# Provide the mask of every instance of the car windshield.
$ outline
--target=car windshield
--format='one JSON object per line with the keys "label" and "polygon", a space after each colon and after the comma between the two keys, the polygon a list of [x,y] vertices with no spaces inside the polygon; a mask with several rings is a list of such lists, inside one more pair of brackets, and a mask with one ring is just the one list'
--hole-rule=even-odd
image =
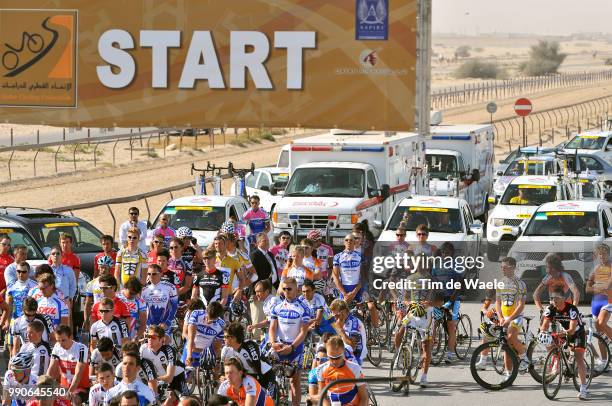
{"label": "car windshield", "polygon": [[[162,213],[168,215],[169,219],[168,226],[176,230],[181,227],[187,227],[192,230],[209,231],[218,231],[225,220],[225,207],[203,206],[166,206]],[[159,227],[159,216],[154,223],[153,228]]]}
{"label": "car windshield", "polygon": [[364,186],[365,172],[361,169],[339,168],[319,168],[309,167],[307,168],[299,168],[293,173],[285,191],[284,196],[302,196],[325,197],[338,197],[359,198],[364,196]]}
{"label": "car windshield", "polygon": [[418,225],[423,224],[427,225],[431,232],[452,233],[462,233],[462,228],[459,211],[458,209],[448,208],[417,207],[415,206],[401,206],[396,209],[391,218],[388,225],[387,230],[397,230],[401,223],[406,230],[411,231],[415,231]]}
{"label": "car windshield", "polygon": [[34,232],[34,237],[41,247],[46,247],[50,248],[60,243],[60,236],[63,234],[68,234],[72,236],[73,240],[72,248],[75,253],[96,253],[102,251],[102,247],[100,243],[101,232],[88,223],[83,221],[66,221],[64,222],[50,222],[39,224],[40,229],[38,233]]}
{"label": "car windshield", "polygon": [[426,160],[428,168],[428,172],[431,178],[446,179],[450,176],[453,178],[459,177],[458,167],[457,160],[456,156],[449,155],[427,154],[426,156]]}
{"label": "car windshield", "polygon": [[606,140],[606,137],[593,136],[583,135],[578,135],[568,142],[565,146],[566,149],[583,149],[598,150],[602,148]]}
{"label": "car windshield", "polygon": [[37,246],[33,239],[28,234],[24,229],[18,228],[0,228],[0,235],[8,235],[11,240],[11,254],[17,246],[22,245],[27,247],[27,260],[43,260],[45,259],[43,254]]}
{"label": "car windshield", "polygon": [[599,192],[599,187],[596,182],[592,181],[583,181],[585,182],[580,182],[581,188],[581,194],[583,198],[602,198],[601,194]]}
{"label": "car windshield", "polygon": [[274,184],[277,190],[283,190],[287,185],[289,178],[289,174],[287,173],[279,173],[275,174],[271,174],[273,184]]}
{"label": "car windshield", "polygon": [[535,214],[525,230],[524,236],[572,236],[591,237],[600,235],[600,227],[597,212],[571,211],[542,211]]}
{"label": "car windshield", "polygon": [[556,186],[550,185],[530,185],[512,184],[507,187],[501,201],[501,205],[515,205],[538,206],[544,203],[554,201],[556,200]]}
{"label": "car windshield", "polygon": [[504,173],[504,176],[538,175],[547,175],[553,173],[553,162],[551,161],[520,160],[513,162],[509,165]]}

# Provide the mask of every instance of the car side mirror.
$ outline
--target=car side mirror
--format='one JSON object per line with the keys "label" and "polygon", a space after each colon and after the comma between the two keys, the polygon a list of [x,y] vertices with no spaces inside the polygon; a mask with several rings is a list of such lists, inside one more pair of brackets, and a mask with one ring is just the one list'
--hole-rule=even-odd
{"label": "car side mirror", "polygon": [[268,192],[270,192],[270,187],[266,185],[262,185],[264,186],[261,186],[260,190]]}
{"label": "car side mirror", "polygon": [[500,165],[501,164],[504,164],[505,162],[505,160],[499,160]]}
{"label": "car side mirror", "polygon": [[498,201],[497,197],[493,197],[489,196],[487,199],[487,202],[494,205],[498,203]]}
{"label": "car side mirror", "polygon": [[515,237],[517,237],[521,235],[522,233],[522,228],[519,226],[515,227],[512,227],[511,230],[511,235]]}
{"label": "car side mirror", "polygon": [[477,221],[475,222],[469,226],[470,232],[477,235],[481,235],[483,231],[483,227],[481,222],[479,221]]}
{"label": "car side mirror", "polygon": [[380,197],[381,197],[383,201],[390,197],[390,188],[388,184],[382,184],[380,190]]}
{"label": "car side mirror", "polygon": [[382,230],[383,226],[383,222],[379,220],[374,220],[373,223],[374,228],[381,230]]}
{"label": "car side mirror", "polygon": [[471,174],[471,180],[475,182],[478,182],[480,179],[480,173],[479,169],[474,169]]}
{"label": "car side mirror", "polygon": [[503,176],[503,171],[497,171],[496,174],[498,176]]}
{"label": "car side mirror", "polygon": [[606,231],[608,235],[608,236],[612,236],[612,227],[608,227]]}

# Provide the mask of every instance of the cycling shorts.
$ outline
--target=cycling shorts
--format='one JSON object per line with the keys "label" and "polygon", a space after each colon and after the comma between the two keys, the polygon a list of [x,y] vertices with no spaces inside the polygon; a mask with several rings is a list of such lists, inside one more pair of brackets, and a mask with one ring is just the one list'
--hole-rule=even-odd
{"label": "cycling shorts", "polygon": [[592,300],[591,307],[591,313],[596,317],[598,316],[602,308],[608,306],[608,297],[607,295],[597,294],[599,295],[594,295]]}
{"label": "cycling shorts", "polygon": [[321,323],[317,329],[316,328],[316,333],[321,336],[326,333],[335,334],[335,331],[332,325],[334,318],[332,318],[328,320],[322,319]]}
{"label": "cycling shorts", "polygon": [[[279,354],[279,361],[288,361],[295,364],[298,370],[302,368],[303,361],[304,347],[303,341],[299,346],[295,347],[293,351],[289,354],[283,355]],[[292,343],[284,343],[289,345]]]}
{"label": "cycling shorts", "polygon": [[445,299],[445,302],[451,302],[451,306],[450,306],[449,310],[452,316],[452,320],[458,320],[459,316],[461,302],[459,299],[455,299],[454,301],[449,299]]}
{"label": "cycling shorts", "polygon": [[[364,294],[364,288],[362,287],[355,296],[353,300],[358,303],[361,303],[363,300],[365,295]],[[349,293],[353,291],[356,287],[358,285],[342,285],[345,292]],[[344,300],[344,295],[340,294],[340,298]]]}
{"label": "cycling shorts", "polygon": [[311,385],[318,385],[317,374],[317,368],[314,368],[310,370],[308,374],[308,384]]}
{"label": "cycling shorts", "polygon": [[181,373],[175,376],[169,386],[169,388],[177,392],[180,396],[184,396],[189,395],[189,390],[187,386],[186,378],[184,372],[181,372]]}
{"label": "cycling shorts", "polygon": [[520,329],[522,325],[523,321],[523,316],[521,315],[516,318],[517,319],[512,320],[511,325],[511,326],[515,326],[518,329]]}
{"label": "cycling shorts", "polygon": [[580,334],[576,334],[571,338],[568,337],[568,343],[574,346],[576,350],[579,350],[584,351],[586,348],[586,334],[583,330]]}
{"label": "cycling shorts", "polygon": [[[191,355],[191,366],[195,368],[200,366],[200,362],[201,354],[200,352],[193,351]],[[181,356],[181,361],[184,365],[185,364],[187,357],[187,345],[185,345]]]}
{"label": "cycling shorts", "polygon": [[612,303],[608,303],[608,304],[602,307],[601,310],[606,311],[609,313],[612,313]]}

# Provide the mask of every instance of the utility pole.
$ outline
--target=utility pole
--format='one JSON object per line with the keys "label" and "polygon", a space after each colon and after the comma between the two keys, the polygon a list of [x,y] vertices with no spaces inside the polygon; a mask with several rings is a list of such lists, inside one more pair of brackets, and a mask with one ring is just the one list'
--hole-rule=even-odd
{"label": "utility pole", "polygon": [[[417,132],[423,139],[427,139],[430,134],[431,92],[431,58],[432,36],[432,0],[417,0],[417,56],[416,79],[416,105],[415,122],[417,125]],[[425,166],[425,152],[423,149],[420,153],[418,165],[422,168]]]}

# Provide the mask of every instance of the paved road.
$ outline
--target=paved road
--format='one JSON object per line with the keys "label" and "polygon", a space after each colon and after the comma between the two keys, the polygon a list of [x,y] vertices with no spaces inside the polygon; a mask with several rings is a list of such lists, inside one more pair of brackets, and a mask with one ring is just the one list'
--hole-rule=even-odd
{"label": "paved road", "polygon": [[[408,405],[424,405],[431,406],[436,402],[441,401],[445,405],[493,405],[498,406],[513,405],[547,405],[552,403],[544,396],[541,386],[535,382],[529,374],[519,376],[511,388],[496,392],[488,391],[479,386],[473,379],[469,371],[469,360],[456,362],[448,366],[431,367],[428,374],[429,388],[422,389],[417,386],[412,385],[409,397],[405,397],[398,393],[391,392],[387,384],[374,384],[373,388],[379,405],[383,406]],[[591,388],[592,399],[587,404],[592,405],[612,405],[612,372],[609,372],[594,379]],[[388,377],[391,360],[391,354],[385,352],[383,361],[379,368],[374,368],[367,360],[365,364],[365,374],[369,377]],[[558,401],[566,403],[578,401],[576,392],[571,382],[562,386],[558,396]],[[471,317],[474,329],[478,327],[480,303],[464,303],[461,308]],[[534,305],[528,305],[525,314],[535,316],[537,312]],[[582,311],[589,312],[585,306]]]}

